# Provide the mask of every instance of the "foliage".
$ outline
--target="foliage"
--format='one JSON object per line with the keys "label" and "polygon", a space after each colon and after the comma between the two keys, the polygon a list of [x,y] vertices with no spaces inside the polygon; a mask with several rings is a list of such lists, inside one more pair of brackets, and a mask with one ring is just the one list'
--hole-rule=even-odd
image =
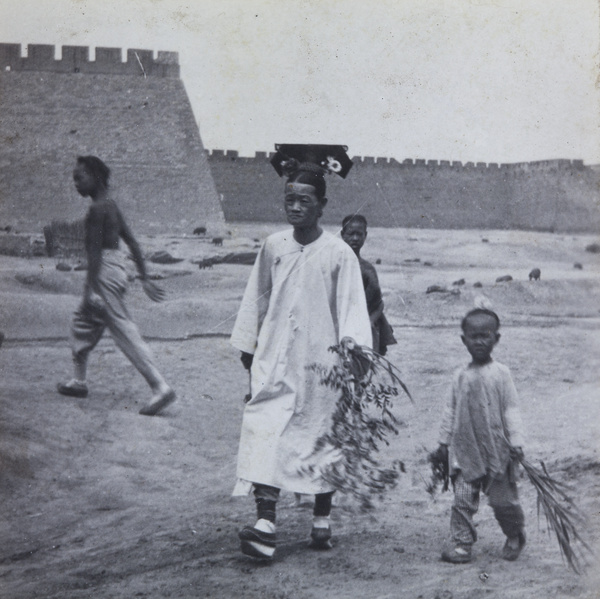
{"label": "foliage", "polygon": [[[555,533],[561,553],[570,568],[579,575],[586,562],[585,553],[593,553],[591,547],[587,544],[578,531],[576,525],[583,526],[585,519],[567,492],[568,486],[552,478],[547,471],[545,464],[541,462],[541,468],[535,467],[522,456],[516,456],[537,493],[537,511],[539,520],[540,512],[544,513],[548,530]],[[580,546],[573,545],[574,542],[578,542]]]}
{"label": "foliage", "polygon": [[339,344],[328,349],[339,356],[339,362],[329,369],[317,363],[307,367],[321,376],[320,383],[339,392],[330,430],[316,440],[315,453],[330,447],[341,457],[324,467],[309,465],[303,469],[312,474],[317,474],[336,489],[357,499],[362,510],[372,509],[374,496],[381,498],[386,491],[396,486],[400,472],[404,472],[404,464],[396,459],[388,468],[380,467],[376,456],[381,443],[389,445],[389,434],[398,434],[398,421],[392,412],[393,399],[398,396],[400,387],[410,398],[409,390],[399,377],[399,370],[387,360],[367,347],[357,345],[347,337]]}
{"label": "foliage", "polygon": [[431,476],[430,481],[426,483],[426,490],[434,500],[440,483],[442,486],[442,493],[448,490],[450,481],[447,448],[444,452],[441,446],[436,451],[428,453],[428,461],[431,467]]}

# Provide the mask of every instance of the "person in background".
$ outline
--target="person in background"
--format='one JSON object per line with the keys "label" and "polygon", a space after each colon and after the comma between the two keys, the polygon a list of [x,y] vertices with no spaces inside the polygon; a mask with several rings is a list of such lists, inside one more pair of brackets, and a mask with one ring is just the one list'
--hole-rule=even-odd
{"label": "person in background", "polygon": [[376,270],[372,264],[359,255],[367,237],[367,220],[362,214],[347,215],[343,220],[341,233],[342,239],[352,248],[359,261],[371,325],[373,341],[373,350],[383,356],[387,353],[387,347],[397,343],[391,326],[388,322],[383,312],[384,304]]}
{"label": "person in background", "polygon": [[127,275],[125,267],[125,255],[119,248],[121,238],[128,247],[137,267],[144,291],[152,301],[159,302],[164,299],[164,292],[148,279],[142,254],[139,246],[116,204],[109,194],[110,169],[96,156],[79,156],[73,174],[75,187],[81,196],[90,198],[92,202],[84,221],[86,251],[88,266],[82,301],[73,318],[71,329],[71,341],[74,369],[74,378],[57,386],[58,392],[66,396],[87,397],[88,389],[86,380],[88,357],[107,327],[118,346],[147,381],[153,393],[150,403],[140,410],[140,414],[151,416],[158,413],[175,400],[175,393],[167,383],[155,365],[150,349],[131,320],[124,301],[127,287]]}

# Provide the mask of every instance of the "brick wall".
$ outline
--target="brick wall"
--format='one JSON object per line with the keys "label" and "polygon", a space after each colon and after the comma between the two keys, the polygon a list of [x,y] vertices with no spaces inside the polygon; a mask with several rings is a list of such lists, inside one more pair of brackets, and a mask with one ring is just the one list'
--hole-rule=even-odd
{"label": "brick wall", "polygon": [[[471,163],[407,159],[401,162],[389,158],[353,157],[354,165],[345,181],[333,175],[327,177],[329,202],[322,221],[327,224],[338,224],[346,214],[362,212],[373,226],[400,226],[404,227],[510,229],[597,232],[600,228],[600,169],[585,165],[579,160],[551,160],[519,164]],[[234,151],[213,150],[209,155],[209,162],[227,220],[286,222],[282,205],[283,179],[278,178],[269,161],[271,155],[258,151],[254,157],[241,157]]]}
{"label": "brick wall", "polygon": [[38,229],[55,219],[72,220],[81,217],[89,201],[81,198],[74,189],[71,176],[77,155],[95,154],[111,167],[111,192],[122,208],[134,231],[142,233],[189,232],[201,225],[217,230],[223,226],[224,218],[197,126],[183,83],[178,76],[177,54],[159,52],[156,60],[149,51],[128,51],[128,62],[120,63],[120,49],[96,49],[96,62],[86,62],[87,53],[63,47],[62,60],[55,61],[53,46],[29,46],[28,58],[18,58],[12,45],[0,44],[0,115],[0,222],[26,230]]}

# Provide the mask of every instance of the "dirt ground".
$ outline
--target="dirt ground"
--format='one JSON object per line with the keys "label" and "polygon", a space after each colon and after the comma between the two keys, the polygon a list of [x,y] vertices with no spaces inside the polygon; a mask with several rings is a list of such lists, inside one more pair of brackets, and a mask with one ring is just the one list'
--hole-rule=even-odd
{"label": "dirt ground", "polygon": [[[53,258],[0,258],[0,328],[7,335],[0,351],[1,390],[0,399],[0,598],[9,599],[174,597],[300,599],[321,598],[500,599],[600,598],[600,570],[596,557],[584,575],[576,575],[563,564],[556,541],[537,518],[535,491],[524,478],[519,483],[527,522],[528,544],[517,563],[500,559],[503,537],[485,501],[477,517],[479,538],[471,565],[450,565],[439,559],[448,535],[451,493],[439,494],[434,502],[424,489],[429,475],[426,452],[435,448],[442,408],[452,372],[469,359],[459,337],[459,319],[483,292],[503,319],[502,339],[494,355],[511,368],[520,395],[527,432],[526,454],[534,464],[543,459],[552,474],[571,485],[579,507],[590,517],[584,533],[595,548],[600,543],[600,336],[600,255],[584,251],[592,237],[543,233],[371,229],[363,256],[376,261],[389,317],[399,342],[387,356],[400,368],[416,402],[400,398],[395,407],[404,424],[381,460],[403,459],[407,469],[398,486],[370,514],[357,513],[349,497],[338,497],[332,516],[334,549],[318,553],[306,548],[311,522],[310,506],[295,507],[293,495],[283,495],[278,515],[278,550],[273,563],[254,562],[240,553],[237,530],[255,519],[252,499],[231,497],[247,376],[227,338],[251,267],[221,264],[202,271],[191,261],[219,254],[252,250],[270,232],[282,226],[234,225],[222,248],[212,247],[209,239],[188,237],[141,238],[146,253],[163,248],[184,261],[171,265],[150,265],[169,294],[166,302],[157,306],[146,299],[136,281],[128,298],[135,319],[151,343],[159,365],[178,392],[178,401],[156,418],[141,417],[137,411],[149,398],[144,381],[106,336],[92,356],[89,371],[90,396],[84,400],[58,396],[55,383],[71,375],[67,337],[70,315],[78,303],[84,272],[57,272]],[[427,287],[436,284],[456,292],[425,294]],[[528,273],[534,267],[541,268],[541,281],[529,282]],[[498,275],[513,275],[510,283],[494,283]]]}

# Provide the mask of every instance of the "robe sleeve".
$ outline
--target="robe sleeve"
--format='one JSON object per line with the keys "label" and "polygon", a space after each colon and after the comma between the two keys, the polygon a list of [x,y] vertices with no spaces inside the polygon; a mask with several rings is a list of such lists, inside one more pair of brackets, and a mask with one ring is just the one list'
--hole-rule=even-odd
{"label": "robe sleeve", "polygon": [[271,276],[271,267],[272,259],[267,240],[259,251],[250,275],[232,333],[230,341],[233,346],[246,353],[254,354],[260,329],[268,309],[272,285]]}
{"label": "robe sleeve", "polygon": [[340,268],[338,273],[336,295],[337,316],[339,331],[339,341],[346,336],[353,338],[358,344],[372,348],[372,335],[361,272],[358,260],[352,251],[348,247],[348,251],[343,251],[340,262]]}
{"label": "robe sleeve", "polygon": [[518,400],[518,394],[510,373],[507,368],[503,383],[503,394],[505,410],[504,415],[506,434],[510,443],[514,447],[523,447],[524,439],[524,430]]}

